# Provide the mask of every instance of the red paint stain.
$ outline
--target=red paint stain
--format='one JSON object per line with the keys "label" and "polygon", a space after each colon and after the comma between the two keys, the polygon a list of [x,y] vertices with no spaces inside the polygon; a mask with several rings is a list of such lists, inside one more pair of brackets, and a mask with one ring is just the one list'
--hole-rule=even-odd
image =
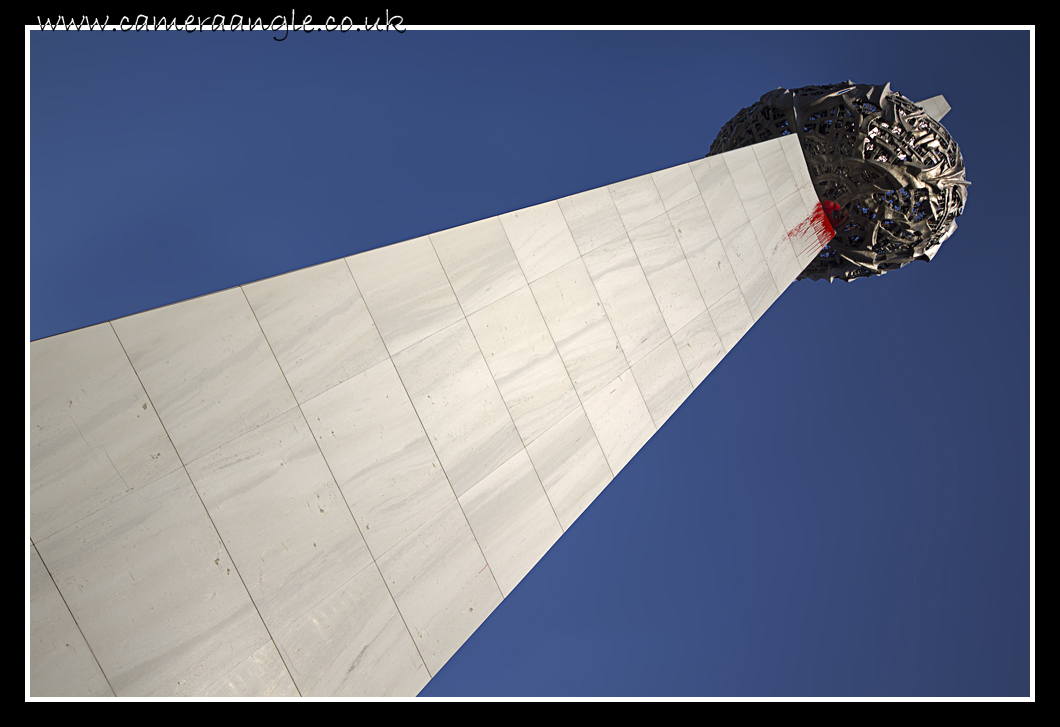
{"label": "red paint stain", "polygon": [[830,200],[824,200],[820,203],[822,208],[832,224],[833,228],[840,227],[846,223],[847,217],[843,212],[841,206]]}
{"label": "red paint stain", "polygon": [[[828,214],[819,202],[808,217],[787,233],[790,239],[794,240],[804,238],[809,238],[808,242],[798,255],[799,259],[812,249],[815,255],[836,235]],[[837,214],[838,207],[832,202],[826,201],[833,208],[833,213]]]}

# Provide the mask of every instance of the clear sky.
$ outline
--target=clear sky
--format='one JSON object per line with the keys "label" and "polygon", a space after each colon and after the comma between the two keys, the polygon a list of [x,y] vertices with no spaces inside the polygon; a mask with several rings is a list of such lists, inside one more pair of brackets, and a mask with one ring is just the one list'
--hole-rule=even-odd
{"label": "clear sky", "polygon": [[917,101],[942,92],[954,108],[943,122],[961,146],[971,186],[965,213],[934,261],[852,284],[802,281],[791,286],[423,691],[433,696],[1027,696],[1031,690],[1030,283],[1030,37],[1028,31],[744,32],[408,32],[295,33],[278,43],[267,33],[32,32],[30,52],[30,340],[45,337],[594,188],[704,156],[722,123],[771,89],[850,80],[884,84]]}

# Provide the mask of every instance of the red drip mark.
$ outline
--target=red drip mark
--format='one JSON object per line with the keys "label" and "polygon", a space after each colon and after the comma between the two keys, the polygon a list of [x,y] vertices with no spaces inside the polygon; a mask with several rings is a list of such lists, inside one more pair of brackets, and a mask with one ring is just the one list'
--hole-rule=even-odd
{"label": "red drip mark", "polygon": [[[790,239],[809,237],[810,241],[798,255],[800,259],[812,249],[814,254],[820,251],[834,237],[835,232],[828,215],[819,202],[808,217],[787,233]],[[828,203],[834,207],[835,205],[829,201]]]}

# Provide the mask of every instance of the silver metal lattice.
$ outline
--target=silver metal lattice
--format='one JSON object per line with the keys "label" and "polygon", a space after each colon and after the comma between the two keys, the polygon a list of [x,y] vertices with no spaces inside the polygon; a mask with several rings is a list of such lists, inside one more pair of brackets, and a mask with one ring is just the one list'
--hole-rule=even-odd
{"label": "silver metal lattice", "polygon": [[917,260],[930,260],[956,228],[955,220],[963,211],[967,196],[964,164],[958,147],[943,126],[910,100],[884,86],[846,83],[790,89],[779,88],[763,95],[758,102],[740,112],[722,128],[710,149],[710,156],[793,133],[797,134],[818,197],[837,234],[797,279],[851,280],[885,273]]}

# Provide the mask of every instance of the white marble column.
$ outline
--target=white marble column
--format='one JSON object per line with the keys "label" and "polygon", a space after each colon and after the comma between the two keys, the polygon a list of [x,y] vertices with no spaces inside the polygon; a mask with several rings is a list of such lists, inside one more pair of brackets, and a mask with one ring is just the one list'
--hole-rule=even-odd
{"label": "white marble column", "polygon": [[324,264],[31,343],[31,693],[35,695],[297,695],[311,696],[416,695],[830,240],[796,138],[789,136]]}

